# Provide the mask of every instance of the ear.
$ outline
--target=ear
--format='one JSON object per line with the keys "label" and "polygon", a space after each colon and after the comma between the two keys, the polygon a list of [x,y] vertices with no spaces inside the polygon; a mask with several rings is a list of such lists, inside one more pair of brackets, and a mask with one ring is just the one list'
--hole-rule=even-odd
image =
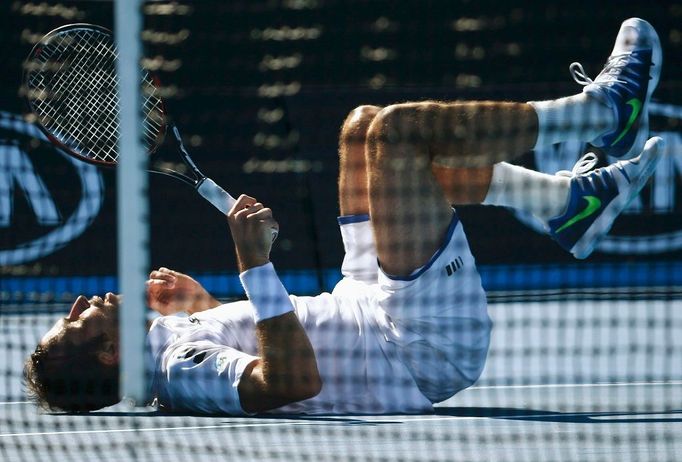
{"label": "ear", "polygon": [[103,364],[107,366],[111,366],[119,364],[119,355],[118,344],[111,340],[105,340],[102,345],[102,349],[97,353],[97,357],[99,361]]}

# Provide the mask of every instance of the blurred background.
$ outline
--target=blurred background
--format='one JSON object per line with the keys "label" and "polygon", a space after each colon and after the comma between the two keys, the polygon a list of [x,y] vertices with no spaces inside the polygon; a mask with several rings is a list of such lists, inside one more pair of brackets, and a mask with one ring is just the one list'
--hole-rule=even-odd
{"label": "blurred background", "polygon": [[[664,63],[650,130],[666,135],[672,155],[662,163],[653,181],[618,222],[589,265],[577,263],[525,218],[495,207],[463,207],[459,210],[488,290],[558,290],[570,287],[669,287],[682,285],[682,65],[682,4],[674,1],[566,1],[324,0],[205,0],[193,2],[150,2],[145,5],[144,66],[159,74],[170,115],[174,118],[195,161],[205,173],[233,194],[248,193],[272,207],[282,229],[272,255],[290,290],[303,295],[331,289],[338,278],[343,251],[337,224],[337,135],[344,117],[357,105],[432,99],[496,99],[522,101],[545,99],[578,93],[582,88],[571,80],[568,65],[579,60],[594,78],[609,55],[621,21],[633,16],[645,18],[658,30],[663,46]],[[5,1],[0,3],[0,206],[0,301],[62,301],[76,292],[97,293],[116,286],[116,172],[73,162],[39,139],[24,117],[27,111],[21,92],[22,62],[35,42],[51,29],[68,23],[87,22],[113,28],[113,3],[106,1]],[[241,292],[232,277],[237,269],[225,219],[188,187],[159,175],[150,179],[151,266],[166,266],[197,276],[220,297]],[[517,163],[551,173],[571,167],[587,147],[573,144],[525,154]]]}

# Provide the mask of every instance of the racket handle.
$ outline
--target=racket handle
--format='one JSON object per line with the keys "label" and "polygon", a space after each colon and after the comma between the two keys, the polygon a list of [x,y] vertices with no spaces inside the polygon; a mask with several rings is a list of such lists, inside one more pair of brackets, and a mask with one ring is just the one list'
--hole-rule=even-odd
{"label": "racket handle", "polygon": [[[205,178],[196,189],[198,193],[225,215],[230,211],[236,202],[236,199],[228,193],[211,179],[209,178]],[[273,228],[271,231],[272,233],[272,241],[274,242],[278,235],[278,230]]]}
{"label": "racket handle", "polygon": [[209,202],[224,214],[227,215],[227,214],[236,202],[236,199],[229,194],[212,180],[209,178],[205,178],[199,185],[197,188],[197,192]]}

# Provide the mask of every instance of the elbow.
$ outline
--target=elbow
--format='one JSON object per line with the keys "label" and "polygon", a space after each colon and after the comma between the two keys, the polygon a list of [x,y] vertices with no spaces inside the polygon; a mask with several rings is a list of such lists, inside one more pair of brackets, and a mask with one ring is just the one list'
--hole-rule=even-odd
{"label": "elbow", "polygon": [[289,391],[289,399],[293,401],[301,401],[313,398],[321,392],[323,385],[322,379],[320,375],[315,355],[311,348],[310,355],[301,355],[297,364],[290,368],[291,372],[295,371],[290,377],[293,379]]}
{"label": "elbow", "polygon": [[322,379],[321,378],[318,373],[317,373],[314,380],[313,379],[308,387],[308,399],[312,398],[316,396],[321,392],[323,385]]}
{"label": "elbow", "polygon": [[299,385],[296,389],[295,396],[291,396],[292,401],[301,401],[313,398],[321,392],[323,383],[318,371],[316,369],[310,374],[308,374],[299,381]]}
{"label": "elbow", "polygon": [[303,370],[299,370],[294,374],[289,373],[280,375],[265,375],[265,386],[264,391],[269,396],[276,397],[283,402],[287,404],[302,401],[313,398],[321,392],[323,384],[315,363],[312,367]]}

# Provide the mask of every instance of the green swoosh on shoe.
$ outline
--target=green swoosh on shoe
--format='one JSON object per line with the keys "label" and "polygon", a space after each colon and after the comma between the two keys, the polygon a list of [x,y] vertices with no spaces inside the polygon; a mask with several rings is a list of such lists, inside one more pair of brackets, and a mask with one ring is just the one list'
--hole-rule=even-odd
{"label": "green swoosh on shoe", "polygon": [[611,146],[613,146],[621,140],[625,136],[637,119],[642,107],[642,104],[640,100],[636,98],[633,98],[626,102],[626,104],[632,106],[632,111],[624,129],[623,130],[616,139],[612,142]]}
{"label": "green swoosh on shoe", "polygon": [[602,201],[598,197],[594,196],[584,196],[584,198],[588,204],[581,212],[577,214],[565,223],[559,228],[554,233],[558,233],[579,222],[585,219],[593,214],[601,208]]}

